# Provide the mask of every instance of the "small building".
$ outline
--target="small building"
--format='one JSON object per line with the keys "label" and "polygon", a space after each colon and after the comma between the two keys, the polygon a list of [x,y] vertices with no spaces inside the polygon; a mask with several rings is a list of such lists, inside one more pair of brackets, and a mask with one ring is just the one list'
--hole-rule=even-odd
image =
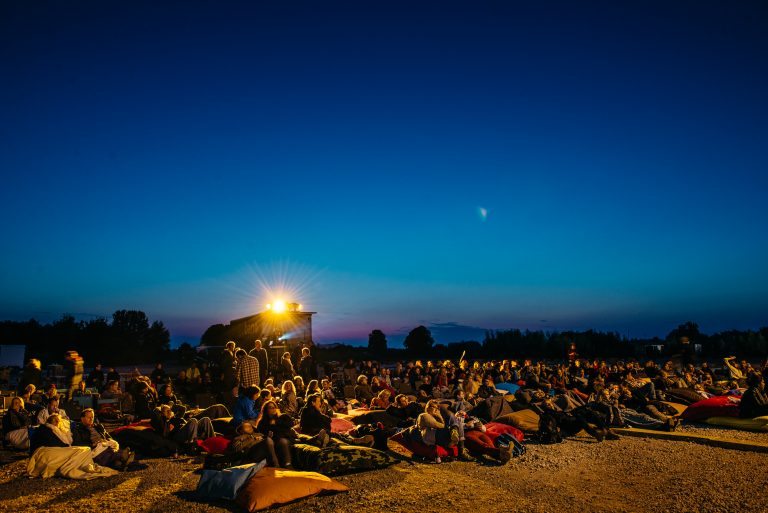
{"label": "small building", "polygon": [[317,312],[307,312],[296,310],[288,310],[279,312],[271,310],[263,312],[231,321],[228,328],[229,339],[237,342],[239,346],[249,350],[253,348],[253,344],[256,339],[260,339],[264,347],[268,349],[280,347],[292,352],[298,346],[313,345],[312,330],[312,316]]}

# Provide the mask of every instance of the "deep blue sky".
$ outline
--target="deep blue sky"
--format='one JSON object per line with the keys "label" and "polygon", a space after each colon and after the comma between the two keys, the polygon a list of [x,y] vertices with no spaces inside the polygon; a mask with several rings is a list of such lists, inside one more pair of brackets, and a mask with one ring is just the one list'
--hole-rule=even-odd
{"label": "deep blue sky", "polygon": [[106,315],[119,308],[139,308],[168,325],[176,339],[198,337],[207,326],[259,311],[279,288],[314,311],[317,341],[364,340],[372,328],[381,328],[394,340],[420,322],[432,327],[444,343],[479,333],[474,328],[611,329],[633,336],[663,335],[683,320],[697,320],[705,331],[768,325],[768,8],[764,2],[241,2],[27,2],[3,2],[0,14],[0,93],[3,99],[0,133],[2,248],[0,252],[0,318],[52,320],[63,314]]}

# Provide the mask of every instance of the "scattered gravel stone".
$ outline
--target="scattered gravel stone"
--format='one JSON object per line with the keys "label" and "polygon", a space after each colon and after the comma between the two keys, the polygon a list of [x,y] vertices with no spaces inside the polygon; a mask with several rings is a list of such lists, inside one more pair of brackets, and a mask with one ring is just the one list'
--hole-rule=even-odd
{"label": "scattered gravel stone", "polygon": [[[458,462],[436,464],[403,462],[388,469],[338,477],[351,488],[348,493],[315,497],[271,510],[280,513],[356,511],[393,513],[418,511],[422,513],[519,511],[548,513],[554,511],[627,512],[699,512],[768,511],[768,454],[730,450],[686,442],[624,437],[620,440],[598,443],[591,438],[576,437],[555,445],[528,444],[528,453],[504,466]],[[0,512],[37,513],[50,510],[59,513],[106,512],[212,512],[239,511],[239,506],[230,502],[200,502],[194,493],[200,465],[194,458],[143,460],[140,468],[113,477],[86,482],[77,482],[57,478],[45,480],[24,478],[26,459],[9,458],[6,454],[0,469]],[[753,433],[686,425],[682,430],[727,438],[768,442],[768,433]]]}

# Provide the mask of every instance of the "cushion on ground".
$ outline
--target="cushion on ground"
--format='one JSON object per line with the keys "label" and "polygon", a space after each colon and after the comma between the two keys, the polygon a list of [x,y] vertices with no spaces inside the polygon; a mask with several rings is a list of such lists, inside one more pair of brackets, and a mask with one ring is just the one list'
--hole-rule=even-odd
{"label": "cushion on ground", "polygon": [[688,407],[688,406],[683,404],[665,401],[661,401],[664,402],[662,403],[674,409],[677,413],[677,415],[681,415]]}
{"label": "cushion on ground", "polygon": [[308,471],[316,471],[326,475],[338,475],[361,471],[378,469],[387,467],[398,462],[398,460],[384,452],[372,448],[348,445],[336,445],[324,448],[319,448],[311,445],[298,443],[294,445],[292,462],[297,469]]}
{"label": "cushion on ground", "polygon": [[496,418],[495,421],[501,423],[512,426],[524,432],[538,432],[539,426],[539,417],[537,413],[529,409],[525,409]]}
{"label": "cushion on ground", "polygon": [[216,470],[202,470],[202,474],[197,486],[197,493],[200,498],[208,500],[221,499],[228,499],[232,500],[236,498],[238,492],[246,482],[266,465],[266,460],[263,460],[259,463],[254,463],[228,468],[220,471]]}
{"label": "cushion on ground", "polygon": [[197,440],[196,442],[199,447],[209,454],[224,454],[231,443],[231,439],[221,436],[213,436],[215,437],[210,437],[204,440]]}
{"label": "cushion on ground", "polygon": [[239,491],[236,502],[247,511],[252,512],[259,511],[274,506],[284,504],[322,493],[329,493],[347,491],[347,487],[339,482],[315,472],[290,471],[268,467],[263,469],[251,478]]}
{"label": "cushion on ground", "polygon": [[702,400],[690,405],[680,416],[687,421],[702,421],[711,417],[739,417],[739,399],[728,396],[716,396],[711,398]]}
{"label": "cushion on ground", "polygon": [[331,431],[334,433],[346,433],[350,430],[355,427],[355,423],[349,420],[342,418],[335,417],[331,419]]}
{"label": "cushion on ground", "polygon": [[514,383],[508,383],[504,382],[506,383],[499,383],[495,385],[496,389],[505,391],[510,394],[514,394],[516,391],[520,389],[520,386]]}
{"label": "cushion on ground", "polygon": [[665,394],[668,399],[676,402],[688,405],[696,403],[703,399],[703,397],[695,391],[691,389],[681,388],[672,388],[665,390]]}
{"label": "cushion on ground", "polygon": [[504,433],[515,437],[518,441],[522,442],[524,438],[523,432],[519,429],[513,426],[498,422],[486,423],[486,434],[495,442],[496,438]]}
{"label": "cushion on ground", "polygon": [[762,416],[750,419],[748,418],[720,417],[713,417],[709,418],[704,421],[707,424],[718,426],[727,427],[751,431],[763,431],[768,432],[768,416]]}
{"label": "cushion on ground", "polygon": [[433,460],[437,458],[455,457],[458,455],[458,449],[456,446],[448,448],[437,446],[429,446],[413,439],[408,435],[408,431],[403,431],[390,437],[390,440],[396,442],[415,455]]}

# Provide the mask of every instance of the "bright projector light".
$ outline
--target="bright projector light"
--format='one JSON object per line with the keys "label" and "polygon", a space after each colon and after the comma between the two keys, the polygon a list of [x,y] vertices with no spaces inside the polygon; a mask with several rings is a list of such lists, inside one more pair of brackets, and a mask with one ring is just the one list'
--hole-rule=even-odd
{"label": "bright projector light", "polygon": [[272,311],[277,313],[281,313],[286,311],[286,303],[281,300],[277,300],[273,302],[272,307]]}

